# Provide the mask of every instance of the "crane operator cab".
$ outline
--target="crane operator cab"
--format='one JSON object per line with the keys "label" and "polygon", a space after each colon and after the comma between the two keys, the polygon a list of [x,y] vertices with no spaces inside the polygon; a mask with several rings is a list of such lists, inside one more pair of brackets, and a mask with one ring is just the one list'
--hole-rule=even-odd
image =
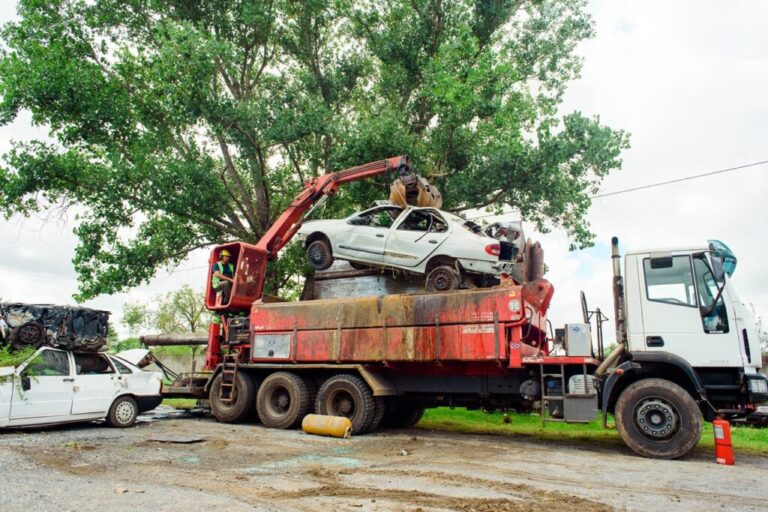
{"label": "crane operator cab", "polygon": [[206,306],[208,310],[219,311],[237,310],[242,311],[248,310],[253,302],[260,297],[264,278],[266,255],[254,246],[243,242],[232,242],[217,246],[212,250],[209,258],[208,275],[206,286]]}

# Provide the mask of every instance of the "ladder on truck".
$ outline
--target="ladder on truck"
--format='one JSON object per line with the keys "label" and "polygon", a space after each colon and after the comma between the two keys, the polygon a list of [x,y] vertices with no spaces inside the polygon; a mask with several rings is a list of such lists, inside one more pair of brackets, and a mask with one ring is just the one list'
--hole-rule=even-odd
{"label": "ladder on truck", "polygon": [[[546,363],[540,362],[540,377],[541,401],[540,413],[542,424],[549,422],[587,423],[597,419],[598,396],[596,386],[587,370],[587,364],[583,362],[582,367],[583,388],[579,390],[568,390],[565,371],[567,366],[573,366],[569,364]],[[561,394],[549,394],[546,385],[548,378],[559,379]],[[560,418],[550,416],[548,404],[552,402],[560,402],[562,409]]]}
{"label": "ladder on truck", "polygon": [[233,402],[236,396],[237,375],[239,364],[239,350],[230,350],[223,356],[222,363],[222,379],[219,391],[219,397],[222,402],[228,404]]}

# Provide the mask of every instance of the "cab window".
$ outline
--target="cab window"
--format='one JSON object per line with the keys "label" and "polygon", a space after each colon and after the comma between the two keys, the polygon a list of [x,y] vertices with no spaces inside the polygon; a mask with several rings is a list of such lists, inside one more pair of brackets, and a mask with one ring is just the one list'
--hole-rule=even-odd
{"label": "cab window", "polygon": [[77,375],[90,375],[111,374],[115,372],[105,356],[98,354],[74,354]]}
{"label": "cab window", "polygon": [[[695,257],[693,261],[704,332],[716,334],[729,332],[729,326],[727,312],[723,298],[719,293],[720,285],[716,281],[710,267],[707,263],[704,255]],[[720,295],[715,305],[714,301]]]}
{"label": "cab window", "polygon": [[349,223],[355,225],[382,228],[390,228],[402,211],[402,209],[398,207],[382,207],[364,212],[350,219]]}
{"label": "cab window", "polygon": [[447,224],[437,213],[421,210],[415,210],[408,215],[398,228],[398,230],[403,230],[440,233],[447,231]]}
{"label": "cab window", "polygon": [[53,350],[44,350],[35,357],[28,365],[23,372],[27,376],[32,377],[55,376],[68,376],[70,372],[70,365],[67,353]]}
{"label": "cab window", "polygon": [[646,293],[649,301],[659,302],[676,305],[696,307],[696,298],[692,268],[689,255],[672,256],[665,264],[652,264],[652,259],[648,258],[644,259],[644,268],[646,284]]}

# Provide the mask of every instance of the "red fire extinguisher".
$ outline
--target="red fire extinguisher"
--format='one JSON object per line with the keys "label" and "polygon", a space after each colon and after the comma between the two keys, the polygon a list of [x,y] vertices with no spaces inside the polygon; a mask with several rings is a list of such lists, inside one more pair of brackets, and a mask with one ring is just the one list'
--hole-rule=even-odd
{"label": "red fire extinguisher", "polygon": [[726,419],[718,418],[713,421],[713,422],[716,462],[719,464],[730,465],[734,465],[734,454],[732,444],[730,429],[730,424]]}

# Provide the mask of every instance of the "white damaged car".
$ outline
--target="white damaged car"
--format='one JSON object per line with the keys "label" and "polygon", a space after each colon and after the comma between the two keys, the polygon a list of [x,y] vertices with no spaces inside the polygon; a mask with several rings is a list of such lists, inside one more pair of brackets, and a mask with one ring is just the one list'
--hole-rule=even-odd
{"label": "white damaged car", "polygon": [[426,287],[428,291],[444,291],[458,288],[462,285],[483,285],[496,280],[503,273],[509,273],[515,264],[518,250],[515,244],[486,236],[478,225],[450,213],[433,208],[403,207],[392,205],[380,205],[351,215],[344,219],[306,221],[297,233],[298,239],[303,242],[309,264],[316,270],[327,270],[335,259],[347,260],[356,268],[370,266],[396,269],[426,275]]}
{"label": "white damaged car", "polygon": [[144,371],[132,362],[137,351],[126,352],[126,358],[97,352],[72,352],[43,346],[28,359],[16,367],[10,366],[0,367],[0,427],[34,426],[105,419],[111,427],[128,427],[134,424],[139,413],[153,409],[162,401],[162,374]]}

